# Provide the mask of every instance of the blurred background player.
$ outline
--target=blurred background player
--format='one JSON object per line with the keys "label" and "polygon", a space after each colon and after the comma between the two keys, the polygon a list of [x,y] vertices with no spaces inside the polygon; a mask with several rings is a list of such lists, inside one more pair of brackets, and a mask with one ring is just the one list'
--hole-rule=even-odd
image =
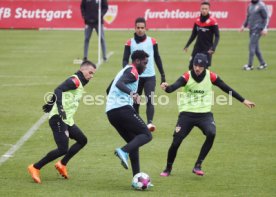
{"label": "blurred background player", "polygon": [[178,103],[179,111],[179,115],[173,137],[172,143],[168,151],[167,161],[167,165],[164,171],[159,175],[164,176],[169,176],[171,172],[174,161],[176,157],[177,151],[182,142],[190,132],[194,126],[198,127],[202,131],[206,138],[192,172],[202,177],[205,173],[202,171],[201,166],[204,160],[211,148],[215,139],[216,131],[215,121],[211,112],[211,107],[213,99],[212,96],[212,84],[217,86],[226,93],[229,94],[241,102],[249,108],[255,107],[254,103],[245,99],[221,80],[216,74],[206,69],[208,64],[207,55],[199,53],[194,56],[193,69],[183,74],[174,84],[170,85],[166,83],[161,83],[161,88],[168,93],[173,92],[179,88],[183,87]]}
{"label": "blurred background player", "polygon": [[[143,50],[149,55],[148,62],[146,69],[140,76],[138,88],[137,93],[141,96],[143,89],[145,94],[147,103],[146,111],[147,121],[147,125],[150,131],[155,131],[156,127],[153,123],[154,111],[154,107],[153,103],[156,81],[154,63],[155,62],[161,76],[161,83],[166,81],[162,63],[161,58],[159,54],[157,41],[153,38],[146,35],[146,22],[144,18],[140,17],[135,20],[135,30],[134,37],[128,40],[125,45],[123,59],[123,66],[128,65],[130,55],[137,50]],[[139,115],[139,104],[135,103],[134,108]]]}
{"label": "blurred background player", "polygon": [[266,6],[264,2],[260,0],[251,0],[251,2],[248,7],[247,10],[247,15],[242,27],[241,27],[240,31],[243,32],[245,27],[249,27],[249,34],[250,38],[249,49],[249,53],[248,64],[244,65],[243,69],[247,71],[252,70],[253,70],[253,63],[254,55],[256,54],[260,64],[257,68],[257,69],[261,70],[267,68],[267,65],[263,58],[259,45],[259,40],[262,35],[265,36],[267,33],[267,28],[269,19],[268,18],[268,12]]}
{"label": "blurred background player", "polygon": [[119,157],[124,168],[128,169],[128,153],[130,158],[132,168],[133,176],[140,172],[139,155],[139,147],[147,143],[152,140],[152,135],[148,129],[147,126],[133,107],[133,102],[139,104],[140,100],[140,96],[137,92],[139,79],[140,76],[144,71],[148,62],[149,55],[145,52],[141,50],[136,50],[131,54],[132,64],[127,65],[118,73],[113,81],[107,91],[108,95],[106,106],[106,113],[109,121],[112,125],[118,132],[123,139],[128,143],[121,148],[117,148],[115,151],[115,155]]}
{"label": "blurred background player", "polygon": [[192,70],[193,66],[193,62],[194,56],[198,53],[203,53],[207,55],[208,61],[207,67],[211,66],[211,61],[213,53],[214,54],[219,41],[219,30],[217,22],[215,18],[210,16],[209,12],[210,8],[210,3],[208,2],[202,2],[200,8],[200,13],[201,11],[200,17],[197,18],[194,24],[191,36],[190,37],[184,48],[184,51],[187,52],[188,48],[195,38],[197,38],[190,60],[189,65],[189,69]]}
{"label": "blurred background player", "polygon": [[[82,0],[81,5],[81,13],[85,24],[85,28],[84,35],[85,36],[84,43],[84,54],[83,61],[89,60],[88,59],[88,54],[89,42],[94,28],[96,30],[97,34],[98,34],[98,10],[99,4],[98,6],[99,1],[97,0]],[[105,39],[104,30],[103,26],[104,22],[103,18],[106,13],[108,10],[108,4],[107,0],[102,0],[101,3],[101,34],[102,35],[97,35],[101,37],[101,46],[103,58],[104,61],[108,60],[107,59],[106,52],[106,44]]]}
{"label": "blurred background player", "polygon": [[[80,150],[85,146],[87,142],[87,138],[74,122],[73,116],[77,110],[80,100],[84,91],[84,87],[94,75],[96,71],[96,67],[93,63],[89,61],[85,61],[80,65],[80,70],[70,77],[55,89],[54,94],[52,98],[48,103],[43,106],[43,111],[47,113],[49,112],[49,124],[51,128],[53,133],[54,139],[57,145],[57,149],[51,151],[44,157],[36,163],[28,166],[28,170],[33,179],[37,183],[41,183],[40,174],[40,169],[47,164],[61,156],[65,155],[62,159],[55,164],[56,168],[63,177],[67,179],[68,175],[66,166],[70,159]],[[71,146],[68,151],[69,138],[73,139],[77,142]]]}

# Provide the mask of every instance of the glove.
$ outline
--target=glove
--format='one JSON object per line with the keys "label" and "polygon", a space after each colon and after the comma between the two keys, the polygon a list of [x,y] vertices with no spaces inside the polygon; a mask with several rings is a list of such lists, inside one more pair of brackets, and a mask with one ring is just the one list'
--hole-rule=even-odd
{"label": "glove", "polygon": [[59,115],[62,119],[66,119],[66,117],[67,119],[66,114],[64,110],[62,105],[61,105],[59,106],[58,107],[58,111]]}
{"label": "glove", "polygon": [[42,110],[46,113],[49,113],[51,111],[56,100],[56,98],[54,94],[51,99],[49,101],[48,100],[46,104],[42,106]]}
{"label": "glove", "polygon": [[166,74],[161,74],[161,83],[160,84],[162,84],[164,82],[166,82],[165,75]]}
{"label": "glove", "polygon": [[48,104],[46,104],[42,106],[42,110],[46,113],[49,113],[51,110],[53,106],[54,105],[51,105],[47,103]]}

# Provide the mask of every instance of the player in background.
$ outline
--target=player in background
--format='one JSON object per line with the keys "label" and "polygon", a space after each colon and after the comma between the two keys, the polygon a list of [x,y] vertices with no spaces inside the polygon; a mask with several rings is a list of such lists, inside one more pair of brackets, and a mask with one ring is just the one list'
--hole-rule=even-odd
{"label": "player in background", "polygon": [[[158,49],[158,45],[156,39],[150,37],[146,35],[146,22],[144,18],[140,17],[135,20],[135,30],[134,37],[128,40],[125,45],[123,59],[123,66],[128,65],[130,55],[137,50],[143,50],[149,55],[148,62],[146,69],[141,75],[140,78],[137,93],[141,96],[143,89],[147,100],[146,112],[147,120],[147,125],[150,131],[155,131],[156,127],[153,123],[154,111],[154,107],[153,102],[156,83],[156,78],[155,74],[154,61],[158,69],[161,76],[161,83],[166,81],[161,58]],[[134,108],[139,115],[139,104],[135,103]]]}
{"label": "player in background", "polygon": [[174,84],[170,85],[167,83],[162,83],[161,88],[168,93],[170,93],[182,87],[181,96],[178,101],[179,114],[178,119],[174,133],[172,143],[168,151],[166,169],[159,175],[164,176],[169,176],[172,170],[172,167],[176,157],[177,151],[182,142],[190,132],[194,126],[198,127],[206,137],[205,141],[202,147],[193,169],[192,172],[199,176],[203,176],[202,164],[213,144],[216,133],[216,128],[214,119],[211,111],[212,99],[212,84],[217,86],[226,93],[229,94],[241,102],[250,109],[256,105],[252,102],[245,99],[225,83],[214,73],[206,69],[208,65],[207,55],[199,53],[194,56],[193,69],[183,74]]}
{"label": "player in background", "polygon": [[106,112],[108,119],[112,126],[116,129],[119,135],[128,143],[122,147],[115,150],[115,155],[119,157],[124,168],[128,170],[128,154],[131,162],[133,176],[140,172],[139,152],[139,148],[143,145],[147,143],[152,140],[152,135],[148,129],[147,126],[133,107],[133,102],[139,104],[140,100],[140,96],[137,92],[139,79],[141,74],[145,71],[148,60],[148,54],[141,50],[136,50],[131,54],[132,63],[126,66],[118,73],[108,89],[107,90],[108,96],[106,106]]}
{"label": "player in background", "polygon": [[[84,54],[83,61],[89,60],[88,59],[88,52],[90,39],[94,28],[98,34],[99,31],[98,26],[99,21],[98,14],[99,1],[97,0],[82,0],[80,5],[82,17],[85,24],[85,28],[84,35],[85,36],[84,43]],[[103,18],[106,13],[108,10],[108,4],[107,0],[102,0],[101,3],[101,27],[100,25],[101,31],[101,35],[97,35],[101,37],[101,47],[102,51],[103,59],[105,62],[107,60],[106,51],[106,46],[104,30],[104,22]]]}
{"label": "player in background", "polygon": [[[43,110],[45,113],[49,113],[49,124],[52,130],[54,139],[57,145],[57,149],[50,151],[47,155],[37,162],[28,166],[28,170],[33,179],[37,183],[41,183],[40,174],[40,169],[47,164],[52,161],[64,155],[62,159],[55,164],[55,167],[62,176],[66,179],[68,178],[68,175],[66,166],[70,159],[76,154],[85,146],[87,142],[87,138],[75,123],[73,117],[78,108],[79,102],[84,92],[84,87],[93,77],[96,71],[96,67],[95,64],[89,61],[84,61],[81,65],[79,70],[60,85],[55,89],[52,99],[43,106]],[[69,138],[73,139],[77,142],[68,149],[69,143]]]}
{"label": "player in background", "polygon": [[250,38],[249,49],[249,53],[248,64],[244,65],[243,69],[247,71],[253,70],[253,63],[254,55],[256,54],[260,64],[257,68],[257,69],[261,70],[267,68],[267,65],[268,66],[263,58],[261,51],[260,52],[259,41],[260,37],[263,36],[267,35],[267,28],[269,20],[268,17],[268,12],[266,6],[264,2],[260,0],[251,0],[251,2],[248,7],[247,10],[247,15],[245,20],[240,30],[240,32],[244,31],[244,27],[249,27],[249,34]]}
{"label": "player in background", "polygon": [[194,40],[196,38],[196,42],[190,58],[189,67],[191,71],[193,67],[193,60],[196,54],[199,53],[203,53],[207,55],[208,61],[207,67],[211,66],[212,55],[214,54],[219,41],[219,28],[217,22],[217,20],[213,17],[211,17],[209,12],[210,8],[210,3],[205,1],[201,3],[200,10],[201,14],[200,15],[196,20],[193,27],[192,33],[189,39],[184,48],[184,52],[187,52],[190,45]]}

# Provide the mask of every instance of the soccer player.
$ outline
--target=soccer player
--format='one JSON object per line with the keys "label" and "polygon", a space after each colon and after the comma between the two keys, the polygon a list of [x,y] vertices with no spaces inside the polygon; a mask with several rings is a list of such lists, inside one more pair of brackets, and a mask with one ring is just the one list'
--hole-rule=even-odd
{"label": "soccer player", "polygon": [[201,15],[196,20],[193,27],[192,33],[189,39],[184,48],[184,51],[187,52],[190,45],[197,36],[197,38],[196,43],[195,43],[193,51],[191,55],[189,66],[189,69],[192,70],[193,66],[193,62],[194,56],[198,53],[202,53],[206,54],[208,58],[208,62],[207,67],[211,66],[211,61],[213,53],[214,54],[219,41],[219,30],[217,22],[215,18],[210,16],[209,12],[210,8],[210,3],[205,1],[201,3],[201,5],[200,9]]}
{"label": "soccer player", "polygon": [[148,129],[145,123],[138,114],[133,107],[133,102],[139,104],[140,100],[139,94],[137,93],[138,83],[140,76],[144,71],[148,62],[149,55],[142,50],[136,50],[131,54],[132,64],[126,65],[116,76],[111,85],[108,89],[108,96],[106,106],[106,113],[109,121],[112,125],[117,131],[120,135],[127,143],[126,145],[122,147],[115,150],[115,154],[121,161],[121,163],[125,169],[128,169],[128,154],[131,162],[133,176],[140,172],[139,155],[139,147],[147,143],[152,140],[152,135]]}
{"label": "soccer player", "polygon": [[[154,63],[155,62],[159,71],[161,75],[161,83],[166,81],[162,63],[160,55],[159,54],[157,40],[146,35],[146,22],[144,18],[139,17],[135,21],[135,30],[134,37],[128,40],[125,45],[123,59],[123,66],[128,65],[130,55],[137,50],[143,50],[149,55],[147,67],[145,71],[141,74],[138,87],[137,93],[141,96],[143,89],[146,97],[147,106],[146,108],[147,124],[150,131],[155,131],[156,127],[153,123],[154,111],[154,107],[153,103],[155,87],[156,85],[156,81]],[[139,114],[139,104],[135,103],[134,108]]]}
{"label": "soccer player", "polygon": [[167,165],[164,171],[159,175],[164,176],[169,176],[171,172],[174,161],[176,157],[177,151],[183,140],[190,132],[194,126],[198,127],[202,131],[206,138],[192,172],[200,176],[205,175],[201,168],[203,162],[211,148],[215,139],[216,131],[215,121],[211,112],[212,98],[212,85],[215,85],[225,92],[231,95],[250,109],[256,105],[252,102],[245,99],[225,83],[214,73],[205,68],[208,64],[207,55],[200,53],[195,55],[193,63],[193,69],[183,74],[174,84],[170,85],[167,83],[162,83],[161,88],[168,93],[174,92],[177,89],[183,87],[181,96],[178,101],[179,113],[178,120],[174,131],[173,140],[168,152],[167,161]]}
{"label": "soccer player", "polygon": [[[66,179],[68,178],[68,175],[66,166],[70,159],[79,151],[85,146],[87,142],[87,138],[75,123],[73,117],[78,108],[79,102],[81,98],[84,91],[84,87],[93,77],[96,71],[96,65],[89,61],[84,61],[81,65],[79,70],[60,85],[55,89],[54,94],[51,100],[46,103],[43,107],[43,111],[47,113],[49,112],[49,124],[51,128],[53,133],[54,139],[57,145],[57,149],[51,151],[39,161],[35,163],[28,166],[28,170],[33,179],[37,183],[41,183],[40,174],[40,169],[47,164],[52,161],[64,155],[65,155],[62,159],[55,164],[55,167],[62,176]],[[69,142],[69,138],[73,139],[77,142],[68,149]]]}
{"label": "soccer player", "polygon": [[260,0],[251,0],[251,2],[248,7],[247,12],[247,16],[240,30],[240,32],[244,31],[245,27],[249,26],[250,43],[249,44],[249,55],[248,64],[244,65],[243,69],[247,71],[253,70],[253,62],[255,53],[260,63],[260,65],[256,68],[260,70],[267,68],[267,65],[264,59],[260,50],[259,44],[259,40],[262,35],[264,36],[267,34],[268,18],[268,14],[266,6],[264,2]]}
{"label": "soccer player", "polygon": [[[83,61],[86,61],[88,57],[88,54],[89,42],[94,28],[98,34],[99,29],[98,28],[99,19],[98,18],[98,13],[99,1],[97,0],[82,0],[80,8],[81,8],[81,12],[83,20],[84,20],[85,26],[84,37],[85,35],[84,44],[84,54]],[[104,21],[103,18],[106,13],[108,10],[108,4],[107,0],[102,0],[101,3],[101,27],[100,25],[101,31],[101,35],[97,35],[101,37],[101,44],[103,59],[105,61],[107,60],[106,53],[106,45],[104,31],[103,25]]]}

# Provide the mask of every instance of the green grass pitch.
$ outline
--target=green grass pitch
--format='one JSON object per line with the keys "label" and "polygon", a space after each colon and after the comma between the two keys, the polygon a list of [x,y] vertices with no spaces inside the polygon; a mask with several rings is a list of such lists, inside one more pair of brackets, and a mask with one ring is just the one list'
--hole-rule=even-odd
{"label": "green grass pitch", "polygon": [[[170,102],[167,106],[156,105],[154,122],[157,127],[157,131],[153,133],[153,140],[140,149],[141,171],[148,173],[151,177],[154,186],[150,191],[138,192],[131,189],[131,170],[124,170],[118,160],[113,154],[114,149],[124,144],[122,140],[106,118],[103,105],[85,105],[81,103],[75,118],[77,125],[84,131],[88,138],[88,145],[76,155],[68,165],[70,180],[64,180],[59,176],[54,168],[54,161],[41,170],[42,185],[34,184],[26,169],[30,163],[35,162],[56,146],[47,122],[43,124],[31,138],[8,160],[0,166],[0,196],[140,196],[242,196],[250,196],[270,197],[276,195],[276,133],[276,107],[275,103],[276,93],[276,32],[271,31],[268,35],[260,40],[262,52],[269,66],[267,70],[245,72],[240,68],[247,63],[248,53],[248,32],[242,33],[233,32],[221,32],[221,39],[213,59],[211,70],[215,72],[227,83],[244,97],[257,103],[256,109],[248,110],[244,105],[233,99],[233,105],[214,105],[213,111],[217,127],[217,134],[213,148],[204,162],[203,168],[206,173],[205,177],[196,177],[191,171],[205,137],[196,127],[183,142],[178,152],[171,177],[165,178],[158,176],[165,166],[167,152],[172,140],[172,135],[178,115],[176,103],[176,93],[168,94]],[[0,30],[0,84],[1,88],[0,101],[0,156],[10,149],[43,114],[41,110],[44,93],[51,91],[67,77],[78,69],[78,65],[73,65],[73,58],[82,58],[83,44],[83,31],[36,31],[28,30],[24,31]],[[185,54],[182,49],[191,32],[173,31],[149,31],[147,34],[157,39],[166,74],[167,81],[172,84],[187,68],[188,61],[192,48]],[[105,63],[101,67],[86,88],[87,94],[94,96],[99,95],[105,95],[105,89],[121,67],[124,44],[128,38],[133,36],[133,31],[105,31],[108,51],[113,51],[114,55]],[[96,61],[97,57],[97,35],[93,33],[90,45],[90,59]],[[215,95],[225,95],[222,91],[215,87]],[[145,106],[141,106],[141,116],[145,119]],[[159,96],[164,94],[157,85],[156,93]],[[161,81],[157,73],[157,84]],[[253,65],[259,65],[256,58]]]}

